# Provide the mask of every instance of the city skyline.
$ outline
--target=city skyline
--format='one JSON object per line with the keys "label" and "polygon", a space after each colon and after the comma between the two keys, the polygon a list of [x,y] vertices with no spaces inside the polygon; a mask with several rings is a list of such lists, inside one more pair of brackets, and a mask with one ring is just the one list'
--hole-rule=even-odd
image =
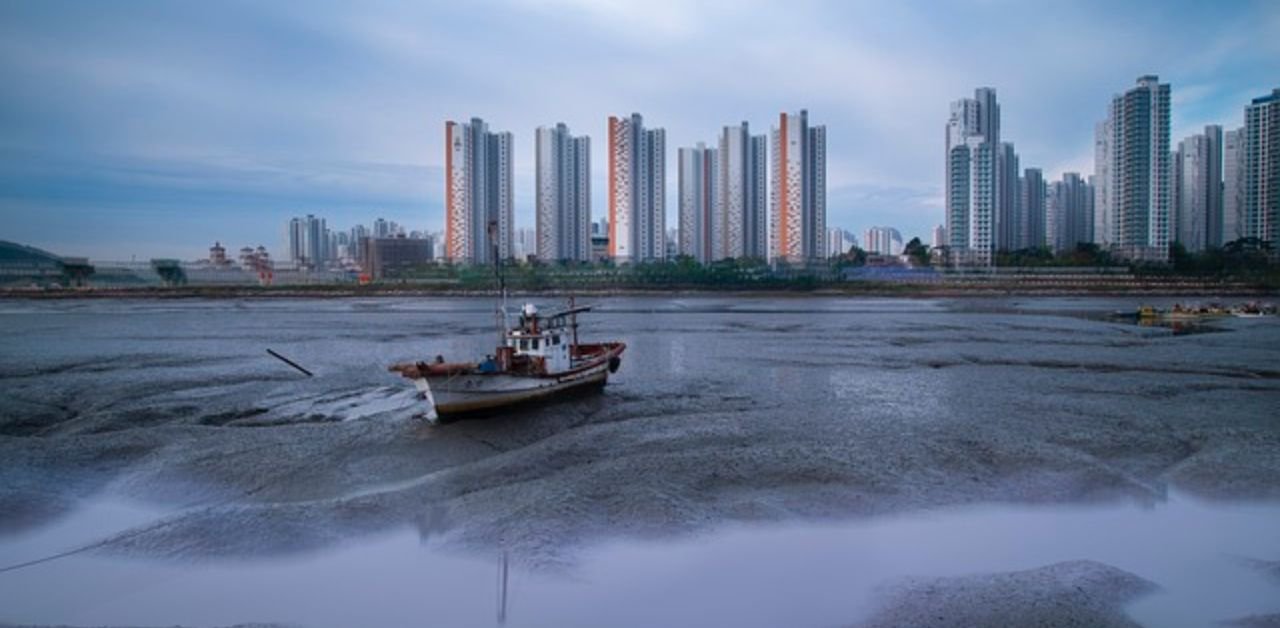
{"label": "city skyline", "polygon": [[[378,7],[356,20],[336,9],[295,12],[286,7],[95,6],[52,2],[2,7],[0,73],[23,97],[2,104],[6,129],[0,207],[10,222],[5,237],[55,250],[101,258],[175,256],[207,247],[209,237],[281,248],[288,217],[313,213],[345,225],[375,214],[427,231],[444,228],[442,120],[477,116],[515,134],[514,224],[534,225],[534,128],[553,119],[602,142],[609,112],[640,111],[665,129],[673,147],[704,141],[730,119],[769,129],[778,112],[807,108],[830,129],[828,222],[858,232],[870,225],[892,224],[925,241],[942,216],[943,182],[937,156],[937,121],[955,97],[983,84],[997,88],[1004,111],[1002,136],[1016,138],[1021,164],[1039,166],[1050,181],[1069,171],[1092,173],[1093,129],[1111,96],[1148,72],[1173,86],[1171,132],[1174,143],[1212,124],[1238,130],[1248,101],[1270,91],[1280,70],[1279,10],[1263,2],[1231,7],[1089,4],[1066,7],[892,5],[771,7],[753,4],[631,7],[623,4],[495,3],[493,31],[449,32],[460,6]],[[704,43],[761,22],[777,28],[726,57]],[[592,155],[592,188],[606,190],[603,150]],[[1012,24],[1053,19],[1061,30],[1025,32]],[[965,24],[1002,31],[1003,38],[975,41]],[[479,53],[455,64],[446,51],[456,46]],[[665,173],[667,195],[675,198],[674,154]],[[606,215],[604,194],[593,195],[592,219]],[[554,66],[557,89],[537,88]],[[676,204],[666,203],[665,225],[676,225]],[[954,49],[972,46],[972,56],[957,60]],[[674,61],[701,58],[696,66]]]}

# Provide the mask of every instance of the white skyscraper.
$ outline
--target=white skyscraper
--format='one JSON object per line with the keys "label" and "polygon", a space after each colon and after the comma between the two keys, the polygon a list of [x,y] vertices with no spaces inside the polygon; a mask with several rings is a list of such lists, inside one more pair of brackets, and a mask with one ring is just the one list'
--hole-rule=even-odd
{"label": "white skyscraper", "polygon": [[590,140],[587,136],[573,137],[565,124],[558,124],[555,128],[539,127],[536,131],[536,209],[537,255],[541,260],[552,261],[570,260],[590,261],[590,213],[591,201],[590,178]]}
{"label": "white skyscraper", "polygon": [[1175,157],[1174,221],[1175,225],[1175,240],[1179,242],[1189,251],[1198,252],[1210,247],[1221,246],[1223,218],[1222,147],[1223,134],[1220,126],[1210,125],[1205,127],[1204,133],[1190,136],[1180,142]]}
{"label": "white skyscraper", "polygon": [[719,168],[716,221],[721,225],[717,231],[722,235],[713,258],[767,258],[769,246],[768,233],[767,184],[768,170],[766,137],[762,135],[752,136],[749,131],[748,123],[744,121],[741,125],[724,127],[719,144]]}
{"label": "white skyscraper", "polygon": [[720,252],[723,248],[723,221],[717,220],[718,192],[716,183],[719,167],[717,150],[698,143],[696,147],[678,149],[678,190],[679,208],[678,254],[692,257],[699,262],[705,264],[721,258]]}
{"label": "white skyscraper", "polygon": [[1171,235],[1173,183],[1170,147],[1170,89],[1168,84],[1161,84],[1155,75],[1138,78],[1137,86],[1113,98],[1107,121],[1100,129],[1106,134],[1104,149],[1106,153],[1095,179],[1107,189],[1103,207],[1094,211],[1100,213],[1104,223],[1102,241],[1123,258],[1167,261]]}
{"label": "white skyscraper", "polygon": [[1016,174],[1016,159],[1012,159],[1012,146],[1002,158],[999,137],[1000,114],[994,88],[978,88],[973,99],[963,99],[953,102],[946,130],[946,224],[950,253],[955,262],[963,264],[990,265],[999,244],[999,226],[1001,209],[1002,175],[1011,167]]}
{"label": "white skyscraper", "polygon": [[901,234],[897,229],[890,227],[871,227],[865,231],[864,236],[863,248],[867,253],[890,256],[894,256],[902,254],[904,246]]}
{"label": "white skyscraper", "polygon": [[452,262],[481,264],[494,263],[495,244],[498,259],[510,259],[513,254],[513,162],[512,158],[513,136],[508,132],[491,133],[483,120],[474,117],[469,123],[446,122],[445,208],[446,212],[444,257]]}
{"label": "white skyscraper", "polygon": [[665,231],[665,130],[660,128],[646,131],[641,114],[636,113],[629,117],[610,117],[608,121],[609,245],[609,256],[621,263],[660,260],[666,258]]}
{"label": "white skyscraper", "polygon": [[936,225],[932,231],[932,241],[931,246],[934,248],[938,248],[946,246],[947,240],[946,233],[946,229],[944,225]]}
{"label": "white skyscraper", "polygon": [[780,114],[779,125],[772,133],[772,176],[770,229],[771,233],[770,260],[792,263],[803,263],[826,257],[826,126],[809,127],[806,110],[801,110],[798,115],[784,113]]}
{"label": "white skyscraper", "polygon": [[844,230],[839,228],[828,228],[826,237],[827,241],[826,246],[828,257],[835,257],[847,253],[851,245],[848,241]]}

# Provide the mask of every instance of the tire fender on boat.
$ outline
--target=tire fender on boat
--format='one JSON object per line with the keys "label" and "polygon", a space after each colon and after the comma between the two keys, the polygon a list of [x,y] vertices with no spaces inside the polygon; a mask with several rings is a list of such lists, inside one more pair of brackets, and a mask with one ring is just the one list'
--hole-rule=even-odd
{"label": "tire fender on boat", "polygon": [[608,364],[608,368],[610,373],[616,373],[620,366],[621,362],[620,358],[616,355],[610,357]]}

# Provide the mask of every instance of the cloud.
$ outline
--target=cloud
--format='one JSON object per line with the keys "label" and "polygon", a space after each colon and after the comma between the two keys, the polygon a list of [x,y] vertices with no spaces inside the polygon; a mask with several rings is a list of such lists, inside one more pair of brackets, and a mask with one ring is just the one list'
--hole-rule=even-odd
{"label": "cloud", "polygon": [[[1126,89],[1137,75],[1154,72],[1173,83],[1175,135],[1217,121],[1230,128],[1249,95],[1267,93],[1280,73],[1280,8],[1274,3],[1074,3],[1066,4],[893,2],[647,2],[567,0],[341,4],[328,2],[104,4],[54,1],[0,4],[0,75],[8,96],[0,101],[0,148],[26,157],[0,162],[0,211],[22,220],[28,233],[114,223],[132,206],[147,216],[170,210],[176,225],[221,216],[229,232],[276,234],[286,218],[304,209],[331,212],[331,223],[372,219],[367,213],[396,207],[410,224],[439,228],[443,121],[479,116],[516,136],[517,223],[533,224],[533,128],[562,121],[593,138],[594,214],[604,212],[605,117],[639,110],[650,125],[668,129],[669,224],[675,224],[675,148],[713,140],[722,126],[748,120],[756,133],[767,133],[780,112],[809,108],[812,122],[828,126],[831,225],[855,229],[887,223],[922,237],[941,219],[942,136],[949,103],[986,84],[998,88],[1004,139],[1015,142],[1023,165],[1091,172],[1093,128],[1112,94]],[[129,242],[163,242],[169,234],[142,219]],[[92,194],[108,195],[113,211],[90,211]]]}
{"label": "cloud", "polygon": [[119,155],[46,156],[1,150],[0,156],[9,166],[0,172],[0,203],[9,222],[8,237],[49,246],[54,242],[101,257],[113,258],[107,236],[125,238],[135,246],[174,255],[182,249],[198,251],[213,241],[264,244],[275,249],[285,216],[313,213],[328,217],[333,228],[342,229],[358,222],[369,225],[375,217],[384,217],[421,230],[440,222],[441,205],[431,200],[440,196],[441,169],[431,166],[361,162],[259,161],[231,157],[196,160],[157,160]]}

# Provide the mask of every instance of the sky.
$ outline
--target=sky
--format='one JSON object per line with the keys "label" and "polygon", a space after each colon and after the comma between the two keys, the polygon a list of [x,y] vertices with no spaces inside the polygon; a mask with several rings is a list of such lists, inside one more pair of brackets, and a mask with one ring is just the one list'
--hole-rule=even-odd
{"label": "sky", "polygon": [[279,254],[288,218],[313,212],[341,229],[382,217],[419,230],[443,230],[443,123],[478,117],[515,135],[516,224],[534,226],[534,128],[561,122],[592,139],[593,221],[606,213],[605,130],[607,116],[642,113],[648,126],[667,129],[668,225],[676,225],[676,148],[715,140],[722,127],[748,120],[754,133],[767,133],[782,113],[808,109],[811,123],[827,125],[828,224],[860,234],[870,226],[888,225],[928,242],[933,226],[943,222],[943,132],[950,103],[985,85],[996,88],[1002,112],[1002,139],[1014,142],[1024,167],[1042,167],[1048,179],[1067,171],[1092,173],[1093,129],[1111,99],[1145,73],[1172,84],[1174,143],[1209,124],[1239,127],[1247,102],[1280,86],[1280,2],[849,1],[495,0],[436,2],[249,1],[181,2],[2,0],[0,15],[0,238],[98,260],[203,257],[215,239],[231,247],[262,244]]}

